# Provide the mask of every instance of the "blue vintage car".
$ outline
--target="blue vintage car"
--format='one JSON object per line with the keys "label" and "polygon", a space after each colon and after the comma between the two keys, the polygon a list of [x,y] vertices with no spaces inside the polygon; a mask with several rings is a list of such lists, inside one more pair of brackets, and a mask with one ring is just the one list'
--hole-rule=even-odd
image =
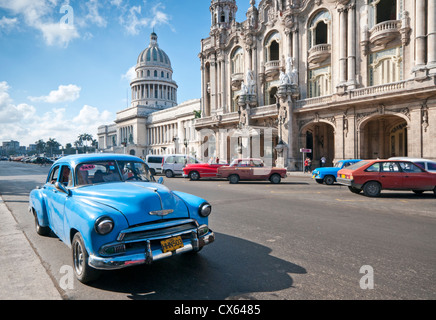
{"label": "blue vintage car", "polygon": [[336,163],[334,167],[323,167],[317,168],[312,171],[312,176],[316,181],[317,182],[321,184],[324,183],[328,185],[331,185],[336,182],[336,180],[337,172],[341,169],[349,166],[357,162],[362,161],[359,159],[353,159],[349,160],[341,160]]}
{"label": "blue vintage car", "polygon": [[94,280],[98,275],[98,270],[110,270],[147,263],[185,252],[197,252],[216,238],[208,226],[208,217],[211,212],[211,205],[206,201],[196,196],[177,191],[171,191],[162,184],[163,178],[156,182],[142,159],[133,156],[109,154],[67,156],[55,162],[50,169],[45,185],[31,191],[29,202],[29,211],[34,215],[37,234],[46,235],[52,231],[66,244],[72,249],[73,266],[77,279],[84,283]]}

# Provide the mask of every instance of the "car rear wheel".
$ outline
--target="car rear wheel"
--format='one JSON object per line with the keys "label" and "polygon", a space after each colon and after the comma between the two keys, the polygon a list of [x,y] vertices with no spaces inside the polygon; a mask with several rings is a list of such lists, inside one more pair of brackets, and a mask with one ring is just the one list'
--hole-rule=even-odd
{"label": "car rear wheel", "polygon": [[232,175],[230,175],[229,178],[228,177],[230,183],[232,184],[236,184],[238,183],[240,179],[238,175],[234,174]]}
{"label": "car rear wheel", "polygon": [[281,182],[281,178],[280,175],[277,174],[273,174],[270,178],[270,182],[274,184],[279,184]]}
{"label": "car rear wheel", "polygon": [[174,174],[172,170],[166,170],[165,172],[165,176],[168,178],[170,178],[174,177]]}
{"label": "car rear wheel", "polygon": [[195,181],[199,180],[200,178],[200,176],[198,172],[196,171],[192,171],[189,175],[190,180]]}
{"label": "car rear wheel", "polygon": [[33,212],[35,221],[35,227],[37,234],[42,235],[40,236],[45,236],[49,235],[50,231],[50,227],[45,227],[40,225],[39,222],[36,212]]}
{"label": "car rear wheel", "polygon": [[84,245],[83,239],[80,233],[78,232],[73,236],[72,247],[73,269],[78,280],[83,283],[87,283],[96,279],[99,274],[97,270],[90,267],[88,263],[89,256]]}
{"label": "car rear wheel", "polygon": [[326,185],[333,185],[335,181],[335,178],[333,176],[329,175],[324,177],[324,181]]}
{"label": "car rear wheel", "polygon": [[381,186],[378,182],[374,181],[369,181],[371,182],[366,183],[363,188],[364,195],[370,197],[376,197],[380,195],[381,190]]}

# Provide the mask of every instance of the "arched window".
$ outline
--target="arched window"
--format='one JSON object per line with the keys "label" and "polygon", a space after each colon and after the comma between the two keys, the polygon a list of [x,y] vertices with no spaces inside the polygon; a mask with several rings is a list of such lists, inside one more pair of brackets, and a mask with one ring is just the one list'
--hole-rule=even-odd
{"label": "arched window", "polygon": [[308,34],[309,38],[309,49],[316,45],[330,43],[330,31],[331,17],[329,11],[321,11],[315,15],[312,19],[309,24],[309,30]]}
{"label": "arched window", "polygon": [[155,70],[154,73],[154,77],[157,77],[158,75],[157,70]]}
{"label": "arched window", "polygon": [[233,53],[231,57],[232,65],[232,74],[243,73],[244,73],[244,53],[242,48],[240,47],[238,47]]}
{"label": "arched window", "polygon": [[369,9],[369,27],[371,28],[377,24],[387,21],[392,21],[398,19],[398,13],[397,15],[398,10],[397,6],[398,6],[397,0],[370,0],[369,3],[370,4]]}
{"label": "arched window", "polygon": [[276,61],[280,60],[280,35],[278,32],[274,32],[269,36],[267,38],[266,43],[265,41],[266,62],[272,61]]}

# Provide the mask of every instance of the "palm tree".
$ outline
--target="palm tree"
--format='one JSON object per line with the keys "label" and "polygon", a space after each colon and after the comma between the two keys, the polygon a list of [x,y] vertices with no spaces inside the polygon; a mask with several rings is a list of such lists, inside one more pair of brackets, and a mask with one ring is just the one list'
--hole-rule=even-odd
{"label": "palm tree", "polygon": [[60,143],[55,140],[57,139],[50,138],[49,139],[46,143],[47,150],[50,150],[50,155],[53,156],[53,150],[58,150],[60,145]]}
{"label": "palm tree", "polygon": [[80,134],[78,137],[78,141],[80,142],[80,145],[84,147],[84,153],[86,153],[88,145],[88,142],[92,142],[93,140],[93,139],[92,135],[85,133],[84,134]]}
{"label": "palm tree", "polygon": [[44,152],[46,145],[46,143],[41,139],[35,142],[36,146],[36,152],[39,154]]}

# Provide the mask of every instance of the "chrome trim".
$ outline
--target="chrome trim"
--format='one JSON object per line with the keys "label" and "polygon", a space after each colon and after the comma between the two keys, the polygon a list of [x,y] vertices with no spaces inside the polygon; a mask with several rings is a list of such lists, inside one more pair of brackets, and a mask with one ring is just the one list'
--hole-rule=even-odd
{"label": "chrome trim", "polygon": [[149,214],[152,215],[164,216],[174,212],[174,210],[173,209],[169,209],[167,210],[162,210],[150,211]]}
{"label": "chrome trim", "polygon": [[102,257],[91,254],[89,256],[88,263],[90,267],[101,270],[113,270],[141,264],[151,264],[152,262],[190,251],[197,251],[202,247],[213,242],[216,239],[214,234],[210,229],[207,234],[202,237],[197,237],[197,232],[193,230],[191,233],[191,238],[184,241],[184,247],[178,249],[174,251],[165,253],[160,249],[151,250],[151,240],[146,240],[146,246],[144,253],[140,253],[113,257]]}

